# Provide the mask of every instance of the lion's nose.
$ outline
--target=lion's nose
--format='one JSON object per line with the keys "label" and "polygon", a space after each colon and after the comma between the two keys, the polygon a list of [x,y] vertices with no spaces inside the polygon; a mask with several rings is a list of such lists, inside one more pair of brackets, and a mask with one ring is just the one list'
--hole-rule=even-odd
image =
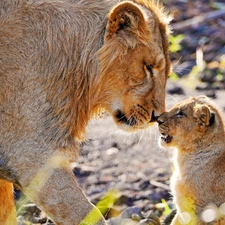
{"label": "lion's nose", "polygon": [[152,111],[151,120],[150,122],[156,122],[159,116],[156,116],[154,111]]}

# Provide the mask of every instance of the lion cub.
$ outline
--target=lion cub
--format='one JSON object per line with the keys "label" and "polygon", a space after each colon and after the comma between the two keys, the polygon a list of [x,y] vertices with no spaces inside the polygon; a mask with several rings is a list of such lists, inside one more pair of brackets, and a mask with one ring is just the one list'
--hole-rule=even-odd
{"label": "lion cub", "polygon": [[225,225],[225,127],[221,112],[219,108],[215,106],[211,100],[204,96],[199,96],[188,99],[177,104],[158,118],[159,130],[162,135],[160,141],[161,146],[174,147],[174,172],[171,179],[171,187],[177,209],[177,213],[171,224],[173,225],[184,224],[192,225],[215,224]]}

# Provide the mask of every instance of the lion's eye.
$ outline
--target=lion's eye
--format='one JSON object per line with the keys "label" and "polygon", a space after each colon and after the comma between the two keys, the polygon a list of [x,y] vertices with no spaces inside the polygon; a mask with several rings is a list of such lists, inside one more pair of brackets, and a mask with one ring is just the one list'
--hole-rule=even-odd
{"label": "lion's eye", "polygon": [[146,66],[146,67],[150,73],[151,76],[155,75],[154,74],[153,69],[153,65],[149,64],[147,65]]}
{"label": "lion's eye", "polygon": [[182,111],[178,111],[176,114],[176,116],[180,118],[181,117],[183,117],[187,115]]}

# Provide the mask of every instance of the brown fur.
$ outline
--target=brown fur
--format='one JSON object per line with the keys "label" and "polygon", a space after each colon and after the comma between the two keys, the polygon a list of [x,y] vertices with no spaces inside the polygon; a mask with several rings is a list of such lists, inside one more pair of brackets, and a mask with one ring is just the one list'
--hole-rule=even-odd
{"label": "brown fur", "polygon": [[[0,0],[0,155],[0,178],[15,183],[33,201],[39,206],[53,219],[56,224],[76,224],[95,223],[87,219],[91,216],[95,218],[96,224],[106,224],[100,214],[86,198],[78,185],[69,164],[74,161],[78,152],[79,141],[84,138],[85,128],[91,118],[103,110],[112,115],[119,128],[129,131],[147,128],[154,120],[154,116],[160,115],[165,109],[165,83],[170,70],[170,66],[167,37],[169,33],[168,23],[170,19],[160,4],[152,0],[123,1],[115,0],[22,0]],[[12,185],[0,194],[0,208],[8,207],[1,201],[12,189]],[[5,221],[8,215],[0,214],[0,221]],[[13,203],[10,199],[9,206]],[[2,187],[6,184],[2,181]]]}
{"label": "brown fur", "polygon": [[[160,131],[163,135],[161,139],[161,145],[167,147],[175,147],[174,152],[174,163],[175,169],[171,181],[171,187],[177,209],[177,214],[171,225],[179,225],[183,224],[194,225],[201,225],[208,224],[221,225],[225,224],[225,212],[224,210],[225,196],[225,127],[224,120],[220,111],[207,97],[201,96],[183,101],[177,104],[170,110],[158,118],[159,126]],[[205,210],[211,210],[215,215],[208,219],[203,215],[209,215],[209,211]],[[187,219],[186,223],[180,222],[185,215]]]}

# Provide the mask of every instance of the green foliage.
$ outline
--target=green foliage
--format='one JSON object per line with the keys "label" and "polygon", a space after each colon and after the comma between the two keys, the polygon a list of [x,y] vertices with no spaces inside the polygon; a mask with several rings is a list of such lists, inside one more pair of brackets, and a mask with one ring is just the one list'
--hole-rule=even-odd
{"label": "green foliage", "polygon": [[99,202],[98,202],[96,206],[100,211],[102,215],[105,215],[108,211],[111,207],[112,208],[115,202],[119,197],[120,196],[120,192],[116,190],[112,190],[108,192],[103,197]]}
{"label": "green foliage", "polygon": [[179,79],[178,75],[174,72],[173,72],[169,75],[169,79],[173,81],[175,81],[179,80]]}
{"label": "green foliage", "polygon": [[184,39],[184,35],[182,34],[180,34],[176,36],[172,36],[172,35],[169,37],[170,47],[169,46],[170,52],[174,53],[177,52],[182,49],[182,45],[180,44],[183,39]]}
{"label": "green foliage", "polygon": [[224,79],[223,74],[222,74],[219,72],[216,77],[217,81],[223,81]]}
{"label": "green foliage", "polygon": [[225,68],[225,56],[224,54],[221,58],[220,63],[223,68]]}
{"label": "green foliage", "polygon": [[165,200],[166,199],[163,199],[161,200],[164,206],[164,210],[163,214],[166,216],[170,214],[171,212],[171,210],[169,206]]}
{"label": "green foliage", "polygon": [[223,9],[225,5],[223,4],[225,3],[216,2],[212,2],[211,7],[213,9],[217,9],[218,10]]}
{"label": "green foliage", "polygon": [[[79,225],[97,224],[98,222],[101,218],[101,214],[105,215],[108,211],[111,207],[112,208],[115,202],[118,198],[120,195],[120,193],[119,192],[115,190],[110,190],[112,191],[107,192],[105,196],[98,202],[96,206],[97,208],[94,207],[81,222]],[[99,210],[101,213],[100,215]]]}
{"label": "green foliage", "polygon": [[27,225],[32,225],[30,222],[26,221],[22,222],[25,223]]}
{"label": "green foliage", "polygon": [[156,204],[157,205],[155,205],[158,210],[161,211],[162,214],[160,214],[164,216],[162,217],[168,216],[171,212],[171,210],[168,204],[165,199],[161,199],[161,202]]}
{"label": "green foliage", "polygon": [[24,205],[25,205],[30,202],[28,198],[24,195],[23,195],[18,199],[20,200],[16,201],[16,207],[17,215],[21,215],[22,214],[24,209]]}

